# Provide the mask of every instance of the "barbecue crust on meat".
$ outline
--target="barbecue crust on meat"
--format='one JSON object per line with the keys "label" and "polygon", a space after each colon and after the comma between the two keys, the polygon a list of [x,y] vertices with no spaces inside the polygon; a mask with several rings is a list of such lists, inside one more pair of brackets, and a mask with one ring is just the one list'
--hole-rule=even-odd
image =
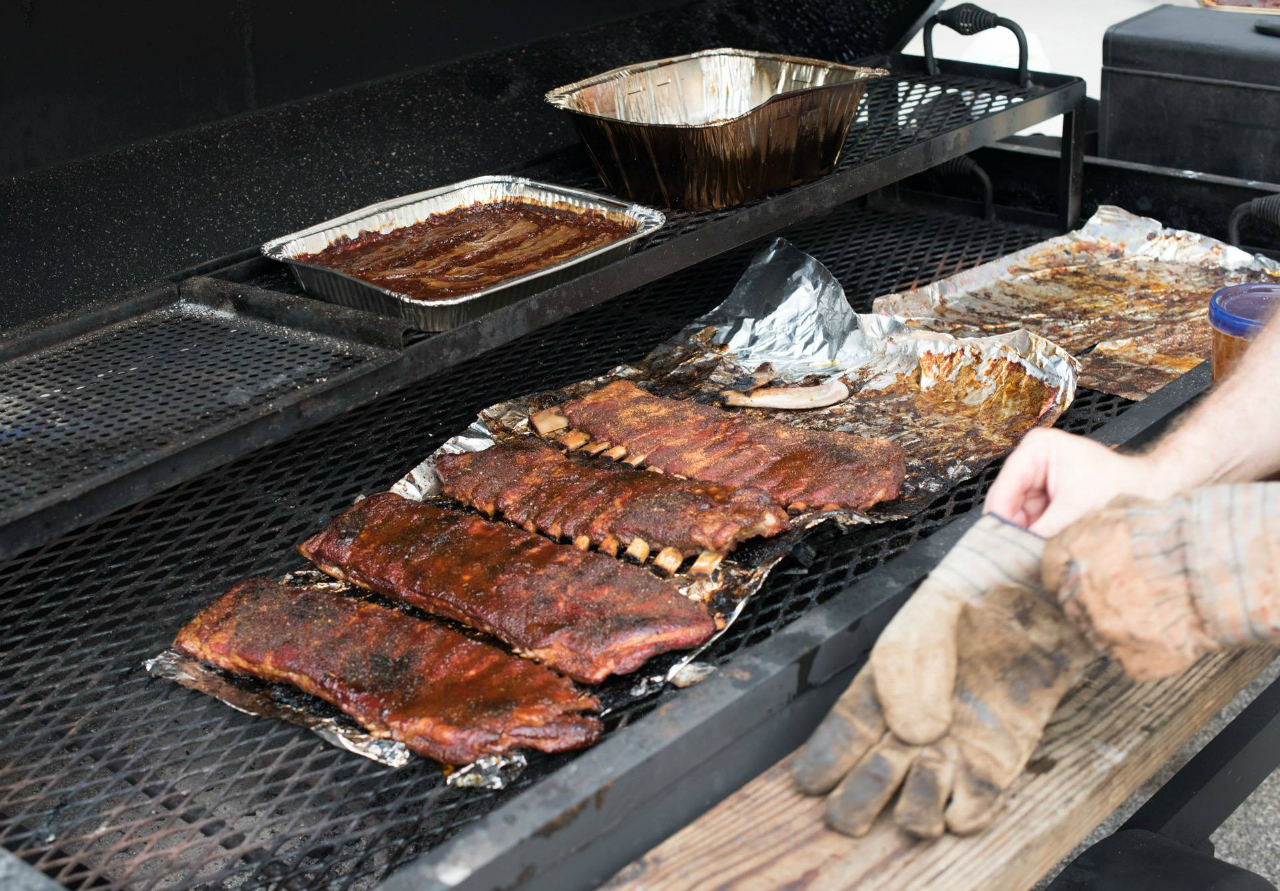
{"label": "barbecue crust on meat", "polygon": [[598,701],[552,671],[430,621],[419,620],[398,611],[329,592],[285,586],[267,579],[253,578],[240,583],[193,618],[178,634],[173,645],[177,651],[235,673],[289,684],[332,703],[374,734],[399,741],[418,754],[456,766],[522,746],[554,753],[592,745],[603,729],[598,718],[579,712],[598,710]]}
{"label": "barbecue crust on meat", "polygon": [[696,646],[712,636],[716,627],[706,610],[645,570],[599,554],[555,543],[512,526],[466,513],[411,501],[389,492],[372,495],[334,520],[327,529],[299,546],[303,555],[328,574],[492,634],[526,654],[586,683],[598,683],[609,675],[634,671],[655,654]]}
{"label": "barbecue crust on meat", "polygon": [[775,535],[789,527],[787,512],[760,490],[682,480],[630,468],[585,466],[569,459],[560,451],[530,437],[495,445],[483,451],[438,456],[435,468],[445,495],[489,513],[498,512],[511,521],[560,538],[579,539],[582,535],[597,546],[612,536],[625,546],[637,538],[652,546],[673,547],[686,556],[703,549],[725,553],[745,539]]}
{"label": "barbecue crust on meat", "polygon": [[894,442],[833,431],[810,430],[729,412],[688,400],[675,400],[654,396],[627,381],[616,381],[562,406],[562,413],[577,431],[612,445],[615,455],[628,454],[648,467],[698,480],[761,489],[778,502],[797,509],[840,508],[862,510],[898,496],[905,471],[903,452]]}

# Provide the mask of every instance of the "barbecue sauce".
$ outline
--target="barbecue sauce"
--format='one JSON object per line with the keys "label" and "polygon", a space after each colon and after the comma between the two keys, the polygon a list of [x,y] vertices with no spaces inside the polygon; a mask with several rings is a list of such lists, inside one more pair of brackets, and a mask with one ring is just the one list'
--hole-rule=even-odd
{"label": "barbecue sauce", "polygon": [[318,253],[297,256],[300,261],[321,266],[410,297],[431,301],[467,295],[563,262],[631,235],[635,226],[613,220],[599,211],[589,210],[583,212],[517,201],[478,203],[436,215],[412,225],[385,232],[365,231],[352,238],[343,236]]}

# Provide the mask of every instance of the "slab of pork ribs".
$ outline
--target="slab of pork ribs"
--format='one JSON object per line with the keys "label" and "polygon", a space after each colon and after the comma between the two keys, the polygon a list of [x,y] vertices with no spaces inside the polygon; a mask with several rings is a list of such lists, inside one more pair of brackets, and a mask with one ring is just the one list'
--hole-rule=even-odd
{"label": "slab of pork ribs", "polygon": [[595,552],[586,552],[471,513],[415,502],[386,491],[369,497],[332,521],[328,528],[299,546],[304,556],[330,575],[494,635],[523,653],[586,683],[598,683],[609,675],[632,672],[655,654],[697,646],[714,634],[715,626],[707,611],[649,572]]}
{"label": "slab of pork ribs", "polygon": [[[651,547],[673,548],[679,559],[705,550],[724,553],[750,537],[775,535],[789,527],[787,512],[760,490],[689,481],[626,467],[595,467],[572,461],[561,451],[530,437],[497,444],[483,451],[438,456],[436,470],[444,494],[492,515],[495,511],[530,530],[571,539],[581,549],[593,544],[613,553],[619,544],[630,547],[633,554],[644,560]],[[636,555],[637,539],[644,554]]]}
{"label": "slab of pork ribs", "polygon": [[552,671],[433,622],[416,619],[399,611],[330,592],[287,586],[261,577],[241,582],[193,618],[178,634],[173,646],[177,651],[235,673],[289,684],[332,703],[376,735],[400,741],[416,753],[455,766],[520,747],[556,752],[589,746],[598,739],[603,728],[596,717],[579,713],[599,709],[598,701]]}
{"label": "slab of pork ribs", "polygon": [[635,463],[693,479],[734,486],[750,486],[764,491],[778,503],[800,510],[846,508],[860,511],[898,496],[905,470],[903,452],[894,442],[833,431],[806,429],[726,411],[689,400],[675,400],[655,396],[627,381],[616,381],[562,406],[562,413],[576,430],[612,447],[613,456],[629,455]]}

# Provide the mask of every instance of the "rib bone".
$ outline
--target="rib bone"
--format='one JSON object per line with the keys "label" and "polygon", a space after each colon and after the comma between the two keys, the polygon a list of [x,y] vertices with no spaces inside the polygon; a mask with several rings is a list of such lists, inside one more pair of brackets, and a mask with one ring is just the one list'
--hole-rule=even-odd
{"label": "rib bone", "polygon": [[822,408],[844,401],[851,394],[848,387],[840,378],[834,378],[822,384],[814,386],[764,388],[748,393],[732,390],[724,390],[721,394],[724,404],[729,406],[799,410]]}
{"label": "rib bone", "polygon": [[591,438],[585,432],[574,430],[566,434],[559,439],[560,444],[570,451],[576,450],[589,442]]}
{"label": "rib bone", "polygon": [[644,461],[647,456],[642,454],[632,454],[624,459],[623,463],[634,467],[640,465]]}
{"label": "rib bone", "polygon": [[598,550],[612,556],[616,556],[618,547],[620,543],[616,537],[612,536],[608,536],[599,543]]}
{"label": "rib bone", "polygon": [[604,441],[594,441],[585,446],[583,450],[585,453],[594,456],[611,447],[611,443]]}
{"label": "rib bone", "polygon": [[544,437],[551,433],[569,427],[569,420],[562,412],[559,406],[552,406],[533,415],[530,420],[537,432]]}
{"label": "rib bone", "polygon": [[711,576],[724,558],[725,554],[709,551],[703,551],[698,557],[690,568],[689,573],[696,575]]}
{"label": "rib bone", "polygon": [[627,454],[627,449],[622,446],[614,446],[603,453],[603,457],[613,460],[617,460],[623,457]]}
{"label": "rib bone", "polygon": [[576,537],[573,541],[573,545],[577,548],[584,551],[588,550],[590,545],[590,540],[588,536],[584,534]]}
{"label": "rib bone", "polygon": [[634,558],[639,562],[643,563],[648,557],[651,549],[647,542],[642,539],[637,537],[632,540],[625,551],[626,555]]}
{"label": "rib bone", "polygon": [[670,574],[674,574],[678,569],[683,560],[683,555],[678,549],[671,547],[664,547],[654,559],[654,565],[658,568]]}

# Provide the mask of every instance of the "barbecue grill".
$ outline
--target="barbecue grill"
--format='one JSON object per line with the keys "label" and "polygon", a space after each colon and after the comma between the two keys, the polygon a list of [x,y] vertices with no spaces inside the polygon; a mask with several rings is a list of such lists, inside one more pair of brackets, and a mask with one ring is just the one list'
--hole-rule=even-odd
{"label": "barbecue grill", "polygon": [[[519,393],[559,387],[635,359],[725,298],[763,238],[781,234],[831,269],[860,313],[879,295],[904,290],[1018,250],[1071,227],[1099,203],[1128,204],[1169,222],[1224,237],[1231,208],[1277,190],[1263,185],[1084,158],[1084,84],[1074,77],[943,62],[879,53],[855,61],[892,72],[868,87],[862,111],[832,175],[735,209],[671,214],[667,226],[633,254],[451,331],[432,334],[306,298],[284,265],[247,251],[12,335],[0,347],[3,390],[55,401],[62,424],[35,424],[5,444],[0,466],[0,583],[6,642],[0,661],[0,845],[33,869],[14,873],[15,888],[44,876],[68,888],[268,887],[272,888],[585,887],[597,882],[729,792],[802,739],[854,671],[882,625],[967,522],[998,468],[962,481],[910,519],[850,529],[819,527],[784,560],[735,625],[700,658],[718,671],[688,690],[669,688],[605,716],[606,739],[586,753],[537,757],[504,790],[456,789],[425,759],[395,771],[329,746],[302,728],[249,716],[143,672],[142,659],[162,650],[194,609],[248,575],[277,575],[300,565],[293,547],[360,495],[385,488],[486,406]],[[1058,426],[1117,444],[1150,433],[1208,385],[1203,366],[1142,403],[1082,389]],[[576,145],[510,171],[535,180],[598,190],[599,181]],[[1058,114],[1065,114],[1063,151],[983,147]],[[197,342],[212,349],[217,363],[198,369],[182,357]],[[233,379],[232,398],[206,403],[211,382]],[[1246,222],[1246,241],[1263,248],[1275,233]],[[121,376],[111,390],[95,382],[105,364]],[[930,170],[967,154],[973,162]]]}

